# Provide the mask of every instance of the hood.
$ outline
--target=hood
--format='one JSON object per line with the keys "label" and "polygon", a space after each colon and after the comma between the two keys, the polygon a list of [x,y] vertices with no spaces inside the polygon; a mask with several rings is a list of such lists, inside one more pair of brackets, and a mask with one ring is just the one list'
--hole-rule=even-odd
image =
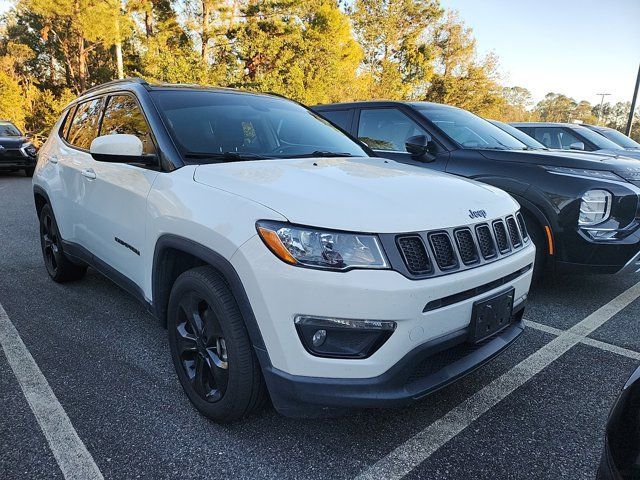
{"label": "hood", "polygon": [[470,211],[485,211],[488,219],[513,213],[519,205],[506,193],[496,188],[469,180],[380,158],[367,158],[333,158],[266,160],[204,165],[199,166],[194,173],[194,181],[247,198],[271,208],[286,217],[290,222],[305,225],[351,231],[379,233],[397,233],[436,229],[483,222],[483,218],[472,218]]}
{"label": "hood", "polygon": [[0,146],[7,148],[19,148],[24,144],[29,141],[24,137],[18,137],[12,136],[10,137],[0,136]]}
{"label": "hood", "polygon": [[640,159],[640,150],[636,150],[628,149],[616,150],[603,149],[595,151],[595,153],[602,154],[610,155],[618,157],[625,157],[637,159]]}
{"label": "hood", "polygon": [[624,156],[619,156],[597,152],[585,152],[550,150],[534,150],[530,151],[518,150],[477,150],[482,155],[489,160],[516,162],[544,165],[601,170],[616,170],[620,168],[624,169],[630,166],[636,165],[640,166],[639,161],[626,155],[627,151],[623,151]]}

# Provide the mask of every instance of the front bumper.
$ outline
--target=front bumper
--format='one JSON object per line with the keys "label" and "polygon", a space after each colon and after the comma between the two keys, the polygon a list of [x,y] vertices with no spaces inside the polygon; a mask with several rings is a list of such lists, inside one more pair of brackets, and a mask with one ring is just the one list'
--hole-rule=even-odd
{"label": "front bumper", "polygon": [[511,325],[497,335],[480,344],[474,345],[466,342],[468,331],[464,329],[421,345],[409,353],[386,372],[378,377],[359,379],[319,378],[290,375],[272,367],[263,370],[273,404],[281,414],[292,417],[311,417],[335,413],[351,408],[378,408],[399,407],[412,403],[468,374],[487,363],[509,347],[524,331],[523,318],[524,302],[515,309]]}
{"label": "front bumper", "polygon": [[38,158],[30,156],[22,151],[22,149],[11,149],[6,151],[0,155],[0,170],[5,169],[15,169],[35,167]]}
{"label": "front bumper", "polygon": [[[517,252],[498,261],[473,269],[438,277],[413,281],[392,270],[354,270],[347,272],[330,272],[290,266],[277,259],[256,236],[245,243],[230,260],[240,277],[255,316],[266,350],[256,348],[274,404],[294,415],[292,404],[314,399],[315,405],[387,406],[396,402],[402,403],[417,398],[449,382],[493,357],[515,339],[522,329],[517,317],[511,327],[478,348],[468,351],[462,342],[470,323],[475,302],[512,287],[516,303],[528,295],[536,250],[531,243]],[[309,353],[302,345],[293,321],[297,315],[389,321],[397,322],[395,331],[377,351],[367,358],[354,359],[317,357]],[[432,356],[441,352],[445,360],[438,360],[443,368],[409,381],[410,370],[429,358],[427,370],[433,367]],[[427,305],[444,299],[440,308],[428,309]],[[462,350],[453,354],[456,347]]]}

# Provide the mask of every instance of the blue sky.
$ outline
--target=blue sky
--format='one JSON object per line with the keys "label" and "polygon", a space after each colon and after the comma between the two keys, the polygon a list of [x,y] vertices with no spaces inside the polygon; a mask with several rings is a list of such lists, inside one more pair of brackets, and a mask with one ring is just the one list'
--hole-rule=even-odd
{"label": "blue sky", "polygon": [[604,101],[630,101],[640,61],[640,0],[511,0],[441,0],[441,6],[459,11],[460,16],[473,31],[480,52],[494,51],[498,55],[502,69],[505,73],[504,85],[528,87],[537,101],[550,91],[565,94],[577,100],[587,100],[594,104],[600,101],[596,93],[612,93]]}

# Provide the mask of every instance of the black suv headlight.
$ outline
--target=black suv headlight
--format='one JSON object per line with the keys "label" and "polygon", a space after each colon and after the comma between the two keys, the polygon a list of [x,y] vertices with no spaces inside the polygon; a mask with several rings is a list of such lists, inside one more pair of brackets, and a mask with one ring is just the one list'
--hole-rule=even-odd
{"label": "black suv headlight", "polygon": [[35,146],[31,143],[26,143],[21,147],[24,152],[29,156],[35,157],[37,153],[37,150]]}

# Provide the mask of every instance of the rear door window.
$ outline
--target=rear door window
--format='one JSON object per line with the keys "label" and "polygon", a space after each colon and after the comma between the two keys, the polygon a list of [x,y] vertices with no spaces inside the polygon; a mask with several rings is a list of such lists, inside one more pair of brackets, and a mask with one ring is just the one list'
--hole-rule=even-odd
{"label": "rear door window", "polygon": [[129,95],[115,95],[109,97],[102,122],[101,126],[100,135],[121,134],[126,134],[133,135],[139,138],[143,145],[143,154],[153,154],[156,150],[151,135],[150,128],[139,106],[134,98]]}
{"label": "rear door window", "polygon": [[103,102],[103,98],[96,98],[80,104],[77,108],[67,136],[67,142],[78,148],[89,150],[92,141],[98,134],[98,126],[100,114]]}

